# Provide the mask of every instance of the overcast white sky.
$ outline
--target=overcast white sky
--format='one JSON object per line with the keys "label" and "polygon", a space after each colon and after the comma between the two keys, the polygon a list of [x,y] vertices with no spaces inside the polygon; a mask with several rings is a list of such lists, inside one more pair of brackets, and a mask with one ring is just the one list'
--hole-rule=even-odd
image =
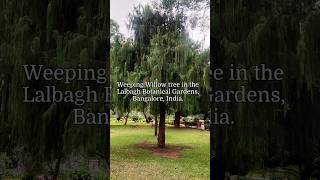
{"label": "overcast white sky", "polygon": [[[128,20],[128,16],[135,6],[137,6],[140,2],[140,4],[144,5],[149,3],[150,5],[152,0],[111,0],[110,3],[110,11],[111,19],[115,20],[119,25],[120,31],[125,37],[129,37],[130,33],[127,27]],[[206,26],[209,28],[206,28],[205,32],[202,32],[200,28],[197,28],[193,30],[189,29],[189,35],[194,41],[198,41],[203,43],[204,47],[207,48],[210,46],[210,32],[209,23],[210,25],[209,18]],[[205,13],[209,16],[209,11]]]}

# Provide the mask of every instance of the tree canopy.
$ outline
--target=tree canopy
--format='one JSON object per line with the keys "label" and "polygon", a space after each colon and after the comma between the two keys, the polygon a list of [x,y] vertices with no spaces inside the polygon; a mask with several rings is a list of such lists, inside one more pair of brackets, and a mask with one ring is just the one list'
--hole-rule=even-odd
{"label": "tree canopy", "polygon": [[[187,114],[199,113],[200,101],[204,100],[205,95],[208,95],[209,85],[209,50],[200,49],[198,45],[189,38],[187,31],[186,23],[189,17],[185,13],[191,5],[203,3],[208,1],[168,1],[164,0],[157,3],[155,2],[151,5],[144,6],[140,5],[136,6],[129,16],[129,26],[133,33],[132,37],[126,40],[115,38],[111,51],[111,61],[113,69],[111,75],[113,90],[114,109],[120,114],[128,113],[132,110],[143,112],[147,111],[155,116],[160,115],[160,122],[164,127],[165,119],[165,115],[171,112],[181,111]],[[132,82],[192,82],[190,81],[201,83],[201,92],[202,96],[190,96],[184,98],[185,102],[160,103],[162,102],[131,102],[132,95],[117,95],[117,81]],[[202,112],[208,112],[208,106],[202,109]],[[158,144],[164,147],[164,143]]]}

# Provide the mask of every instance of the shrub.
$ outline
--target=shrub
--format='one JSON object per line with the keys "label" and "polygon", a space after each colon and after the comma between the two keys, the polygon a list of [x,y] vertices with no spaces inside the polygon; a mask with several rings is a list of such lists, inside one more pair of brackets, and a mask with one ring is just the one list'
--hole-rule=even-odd
{"label": "shrub", "polygon": [[89,180],[93,179],[90,174],[89,172],[83,170],[81,171],[76,171],[71,174],[70,177],[71,180]]}

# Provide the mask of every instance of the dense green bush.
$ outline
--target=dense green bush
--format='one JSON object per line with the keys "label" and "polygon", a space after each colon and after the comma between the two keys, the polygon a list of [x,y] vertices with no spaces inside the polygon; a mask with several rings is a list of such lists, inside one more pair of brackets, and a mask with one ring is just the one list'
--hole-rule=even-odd
{"label": "dense green bush", "polygon": [[73,180],[89,180],[93,179],[89,172],[88,172],[84,170],[80,171],[75,171],[70,175],[70,179]]}

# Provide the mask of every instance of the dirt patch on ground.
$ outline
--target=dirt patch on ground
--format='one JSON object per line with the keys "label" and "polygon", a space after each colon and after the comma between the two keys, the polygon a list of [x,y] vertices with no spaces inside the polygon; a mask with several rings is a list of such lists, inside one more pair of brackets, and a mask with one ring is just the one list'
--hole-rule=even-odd
{"label": "dirt patch on ground", "polygon": [[139,148],[146,149],[150,151],[155,155],[156,155],[172,159],[178,159],[181,155],[181,151],[185,149],[191,149],[191,147],[190,146],[186,146],[170,145],[166,145],[166,148],[160,148],[156,145],[158,144],[154,144],[147,142],[144,142],[134,145]]}

